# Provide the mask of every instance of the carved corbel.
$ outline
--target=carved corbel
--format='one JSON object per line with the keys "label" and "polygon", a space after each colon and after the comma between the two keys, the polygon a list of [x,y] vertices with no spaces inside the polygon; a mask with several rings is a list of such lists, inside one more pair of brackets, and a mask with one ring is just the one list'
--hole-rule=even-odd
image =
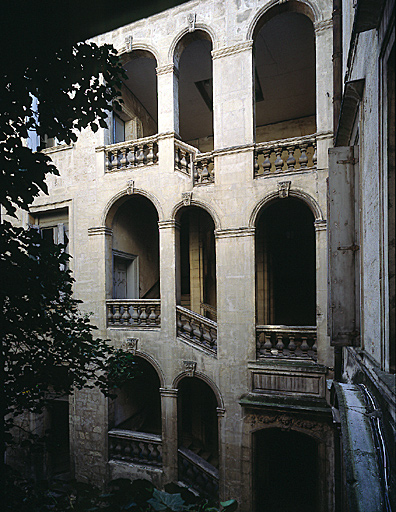
{"label": "carved corbel", "polygon": [[134,36],[130,35],[126,37],[125,38],[125,46],[126,52],[131,52],[132,50],[133,41],[133,37]]}
{"label": "carved corbel", "polygon": [[188,192],[186,192],[182,193],[182,197],[183,205],[185,206],[189,206],[191,205],[192,195],[192,191]]}
{"label": "carved corbel", "polygon": [[277,183],[278,187],[278,190],[279,198],[286,198],[290,195],[289,194],[291,183],[291,181],[285,181],[283,182],[279,182]]}
{"label": "carved corbel", "polygon": [[126,340],[122,342],[121,347],[122,349],[135,355],[136,351],[137,351],[137,347],[139,339],[137,338],[127,338]]}
{"label": "carved corbel", "polygon": [[194,361],[183,361],[184,370],[187,374],[190,377],[194,377],[197,365],[198,364]]}
{"label": "carved corbel", "polygon": [[188,27],[188,31],[192,33],[195,29],[196,17],[196,13],[189,13],[187,16]]}
{"label": "carved corbel", "polygon": [[127,183],[127,194],[130,195],[134,194],[135,184],[134,185],[134,180],[128,180]]}

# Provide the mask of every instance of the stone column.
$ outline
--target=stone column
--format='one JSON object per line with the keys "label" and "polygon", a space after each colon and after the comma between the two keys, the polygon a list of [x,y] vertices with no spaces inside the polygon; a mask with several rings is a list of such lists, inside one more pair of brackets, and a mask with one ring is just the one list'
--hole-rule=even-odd
{"label": "stone column", "polygon": [[158,133],[163,133],[172,132],[179,133],[179,117],[178,86],[179,74],[177,69],[173,64],[157,67],[157,70],[158,110]]}
{"label": "stone column", "polygon": [[252,53],[253,41],[246,41],[233,46],[212,50],[213,68],[214,142],[214,150],[218,149],[254,143],[253,113],[253,70]]}
{"label": "stone column", "polygon": [[162,333],[167,337],[175,340],[176,334],[176,265],[177,253],[176,234],[178,229],[178,225],[174,220],[159,221],[160,245],[160,281],[161,303],[161,325]]}
{"label": "stone column", "polygon": [[177,415],[177,398],[178,390],[176,389],[160,388],[161,400],[162,422],[162,439],[163,461],[163,484],[170,482],[176,482],[178,479],[178,438]]}
{"label": "stone column", "polygon": [[333,366],[333,350],[329,342],[327,334],[327,231],[326,226],[327,224],[325,220],[315,220],[316,242],[316,313],[317,331],[318,363],[329,366]]}

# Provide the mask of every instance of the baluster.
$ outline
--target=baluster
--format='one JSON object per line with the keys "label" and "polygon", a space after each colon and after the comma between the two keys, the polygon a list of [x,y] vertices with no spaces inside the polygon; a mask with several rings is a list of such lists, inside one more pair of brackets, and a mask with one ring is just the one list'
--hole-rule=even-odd
{"label": "baluster", "polygon": [[280,354],[283,354],[284,344],[283,340],[283,336],[281,333],[277,333],[276,337],[277,341],[275,348],[277,349]]}
{"label": "baluster", "polygon": [[316,167],[317,163],[317,146],[315,141],[313,144],[313,146],[314,152],[312,158],[313,166]]}
{"label": "baluster", "polygon": [[131,316],[132,320],[132,324],[134,325],[138,325],[139,323],[139,319],[140,315],[139,306],[135,305],[133,305],[133,311]]}
{"label": "baluster", "polygon": [[131,442],[132,453],[132,457],[136,460],[139,460],[140,456],[140,451],[139,444],[137,441],[133,440]]}
{"label": "baluster", "polygon": [[191,337],[192,327],[189,320],[187,316],[184,316],[185,320],[185,322],[183,326],[183,330]]}
{"label": "baluster", "polygon": [[283,167],[284,163],[281,157],[281,156],[283,149],[284,148],[279,147],[275,149],[276,158],[274,163],[276,171],[277,172],[281,172]]}
{"label": "baluster", "polygon": [[180,162],[179,149],[177,148],[175,148],[175,169],[178,170],[179,170],[180,166]]}
{"label": "baluster", "polygon": [[141,306],[140,322],[138,322],[142,325],[147,325],[148,314],[147,313],[146,308],[144,305],[142,308]]}
{"label": "baluster", "polygon": [[293,171],[295,167],[296,161],[294,154],[295,147],[293,146],[289,146],[288,149],[289,155],[286,162],[288,171]]}
{"label": "baluster", "polygon": [[206,326],[202,326],[203,328],[203,332],[202,337],[204,342],[206,342],[211,348],[213,344],[213,339],[211,335],[210,328],[209,330]]}
{"label": "baluster", "polygon": [[199,172],[200,166],[200,162],[198,161],[196,162],[195,163],[193,169],[194,183],[198,183],[199,181],[200,174]]}
{"label": "baluster", "polygon": [[111,167],[111,157],[109,156],[112,154],[108,151],[106,151],[105,156],[105,164],[106,172],[109,172]]}
{"label": "baluster", "polygon": [[264,347],[265,351],[267,354],[271,354],[272,345],[271,338],[271,334],[269,333],[265,333],[265,340]]}
{"label": "baluster", "polygon": [[132,450],[129,442],[127,440],[125,443],[124,450],[124,454],[123,454],[126,459],[130,459],[131,457],[131,452]]}
{"label": "baluster", "polygon": [[200,323],[198,322],[193,322],[193,329],[192,333],[194,337],[196,337],[200,342],[202,335],[202,331],[200,327]]}
{"label": "baluster", "polygon": [[116,150],[111,153],[112,157],[111,166],[112,170],[117,169],[118,167],[118,151]]}
{"label": "baluster", "polygon": [[141,444],[140,442],[141,452],[141,459],[148,462],[149,461],[149,457],[150,453],[148,447],[146,443],[142,442]]}
{"label": "baluster", "polygon": [[271,167],[272,165],[270,159],[271,150],[269,149],[265,149],[264,151],[263,149],[264,160],[262,165],[264,174],[265,173],[267,173],[271,171]]}
{"label": "baluster", "polygon": [[154,157],[153,144],[152,142],[148,144],[147,165],[148,163],[148,165],[154,163]]}
{"label": "baluster", "polygon": [[313,344],[311,350],[312,348],[313,354],[313,356],[316,360],[317,354],[317,340],[316,335],[313,335]]}
{"label": "baluster", "polygon": [[302,355],[305,357],[307,357],[307,353],[309,349],[309,346],[307,342],[307,337],[306,335],[302,335],[301,337],[302,341],[301,346]]}
{"label": "baluster", "polygon": [[127,148],[122,148],[124,149],[120,150],[121,155],[120,160],[120,166],[122,167],[126,167],[127,163]]}
{"label": "baluster", "polygon": [[108,325],[112,325],[113,323],[113,307],[112,305],[108,305],[107,308],[107,317]]}
{"label": "baluster", "polygon": [[117,442],[114,448],[114,458],[116,458],[122,456],[122,448],[121,441],[117,441]]}
{"label": "baluster", "polygon": [[261,332],[256,332],[256,351],[258,358],[261,354],[262,356],[262,349],[263,345],[262,340],[263,333]]}
{"label": "baluster", "polygon": [[181,320],[181,315],[178,311],[177,313],[177,333],[179,334],[183,329],[183,324]]}
{"label": "baluster", "polygon": [[150,314],[148,318],[148,323],[154,325],[156,324],[156,320],[157,316],[155,312],[155,306],[151,306],[150,309]]}
{"label": "baluster", "polygon": [[288,345],[289,353],[290,351],[290,356],[295,356],[296,347],[295,340],[295,336],[294,334],[290,334],[289,339],[290,340]]}
{"label": "baluster", "polygon": [[135,148],[134,146],[130,146],[127,155],[127,166],[129,167],[133,167],[136,165],[135,152]]}
{"label": "baluster", "polygon": [[144,151],[143,144],[142,146],[141,144],[137,146],[137,152],[136,161],[138,166],[140,166],[144,165]]}
{"label": "baluster", "polygon": [[120,305],[114,305],[114,309],[115,311],[113,315],[113,318],[114,324],[119,324],[120,322],[121,316],[120,309]]}
{"label": "baluster", "polygon": [[300,145],[301,153],[299,160],[300,168],[302,169],[307,167],[308,159],[308,158],[306,154],[307,144],[302,144]]}
{"label": "baluster", "polygon": [[129,312],[129,305],[127,304],[123,304],[124,311],[121,318],[123,322],[124,325],[128,325],[130,320],[131,316]]}
{"label": "baluster", "polygon": [[187,152],[183,151],[182,150],[181,155],[182,155],[180,161],[180,165],[182,170],[188,170]]}
{"label": "baluster", "polygon": [[254,174],[255,176],[259,174],[259,172],[260,168],[258,159],[259,155],[258,151],[256,149],[254,152]]}
{"label": "baluster", "polygon": [[208,168],[208,163],[206,159],[204,162],[203,160],[203,169],[201,175],[201,180],[202,182],[209,181],[210,175]]}

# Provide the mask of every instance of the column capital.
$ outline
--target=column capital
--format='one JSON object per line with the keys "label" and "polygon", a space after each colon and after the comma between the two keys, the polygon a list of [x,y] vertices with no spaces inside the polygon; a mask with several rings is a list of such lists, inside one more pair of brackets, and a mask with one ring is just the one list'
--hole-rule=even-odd
{"label": "column capital", "polygon": [[158,221],[158,225],[159,229],[180,229],[180,223],[173,219],[169,220],[161,221]]}
{"label": "column capital", "polygon": [[178,393],[178,389],[166,388],[161,388],[159,389],[161,396],[168,397],[166,396],[170,397],[177,398]]}

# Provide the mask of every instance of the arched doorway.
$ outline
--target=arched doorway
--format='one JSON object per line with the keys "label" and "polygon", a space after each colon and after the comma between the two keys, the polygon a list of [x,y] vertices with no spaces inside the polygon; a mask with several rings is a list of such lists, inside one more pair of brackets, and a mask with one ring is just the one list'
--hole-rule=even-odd
{"label": "arched doorway", "polygon": [[182,140],[196,147],[202,152],[213,150],[213,95],[212,62],[211,52],[212,48],[212,42],[209,35],[200,29],[186,35],[179,42],[176,48],[174,60],[176,66],[179,70],[179,129]]}
{"label": "arched doorway", "polygon": [[299,12],[289,11],[289,4],[283,4],[275,7],[269,11],[259,20],[254,33],[254,63],[253,76],[255,87],[255,118],[256,142],[263,142],[316,133],[316,83],[315,38],[313,24],[309,17]]}
{"label": "arched doorway", "polygon": [[258,431],[253,434],[253,462],[254,466],[253,477],[255,512],[316,512],[320,510],[319,497],[319,483],[318,446],[316,441],[311,437],[295,431],[286,431],[272,428]]}
{"label": "arched doorway", "polygon": [[316,326],[316,261],[314,216],[309,207],[301,199],[289,198],[276,200],[262,210],[256,224],[256,309],[257,323],[261,325],[309,326]]}
{"label": "arched doorway", "polygon": [[183,207],[178,216],[180,224],[180,237],[178,265],[179,304],[194,312],[216,321],[216,264],[214,226],[213,218],[203,209],[195,206]]}
{"label": "arched doorway", "polygon": [[178,460],[179,480],[183,482],[202,494],[214,498],[218,496],[218,479],[219,453],[218,434],[217,399],[212,389],[201,379],[194,377],[186,377],[181,380],[178,387],[178,436],[179,456]]}

